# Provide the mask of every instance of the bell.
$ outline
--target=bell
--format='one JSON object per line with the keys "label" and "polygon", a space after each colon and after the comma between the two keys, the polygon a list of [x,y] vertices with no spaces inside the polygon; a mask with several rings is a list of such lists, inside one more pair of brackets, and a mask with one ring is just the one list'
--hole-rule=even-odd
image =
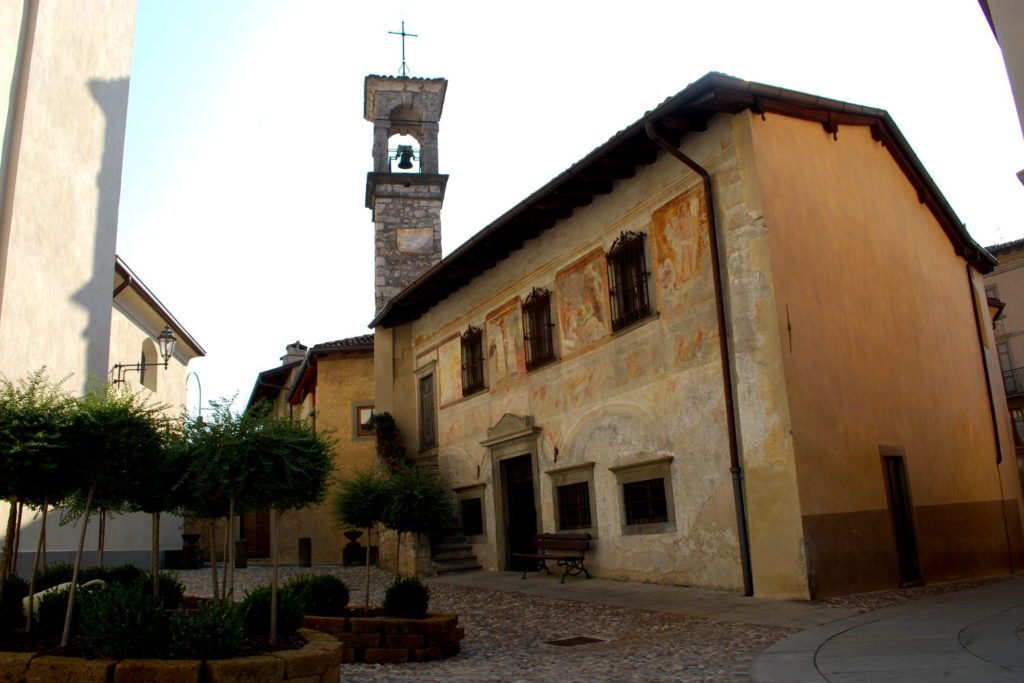
{"label": "bell", "polygon": [[399,161],[398,166],[399,169],[407,170],[413,168],[412,160],[414,157],[413,147],[406,145],[400,145],[398,148]]}

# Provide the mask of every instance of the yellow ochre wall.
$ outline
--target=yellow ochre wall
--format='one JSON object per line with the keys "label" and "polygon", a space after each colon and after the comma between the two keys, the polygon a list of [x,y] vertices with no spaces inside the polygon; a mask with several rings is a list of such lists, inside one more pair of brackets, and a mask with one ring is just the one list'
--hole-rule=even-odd
{"label": "yellow ochre wall", "polygon": [[[331,499],[337,488],[337,480],[349,476],[359,470],[375,466],[376,458],[373,437],[357,438],[354,433],[353,408],[356,402],[373,402],[373,352],[356,352],[334,353],[317,358],[317,375],[315,421],[316,428],[335,440],[334,472],[324,503],[300,510],[284,511],[281,517],[280,560],[285,563],[298,562],[298,539],[305,536],[311,539],[313,563],[341,563],[342,550],[347,541],[342,534],[343,530],[332,513]],[[303,405],[303,415],[312,405],[311,397],[306,398],[310,406]],[[293,408],[293,418],[298,419],[300,407]],[[366,546],[365,532],[358,542]]]}
{"label": "yellow ochre wall", "polygon": [[[898,584],[898,569],[879,446],[903,449],[923,579],[932,582],[1002,572],[1021,567],[1019,497],[1007,421],[1000,412],[1005,464],[997,468],[991,409],[966,265],[888,152],[865,127],[841,126],[836,141],[817,123],[769,114],[766,120],[751,116],[753,147],[766,222],[782,358],[787,388],[811,589],[818,596],[891,587]],[[990,369],[997,401],[1003,400],[997,372]],[[991,328],[984,326],[991,346]],[[979,276],[975,288],[983,295]]]}

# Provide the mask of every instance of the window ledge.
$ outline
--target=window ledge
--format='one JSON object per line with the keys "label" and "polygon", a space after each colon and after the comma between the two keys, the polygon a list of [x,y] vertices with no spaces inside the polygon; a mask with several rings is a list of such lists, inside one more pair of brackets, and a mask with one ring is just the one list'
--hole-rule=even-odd
{"label": "window ledge", "polygon": [[673,461],[674,455],[665,455],[639,461],[618,465],[608,467],[608,470],[614,473],[622,472],[645,467],[660,465],[667,465]]}
{"label": "window ledge", "polygon": [[637,535],[642,535],[668,533],[674,533],[676,530],[675,522],[670,520],[666,522],[644,524],[626,525],[622,525],[622,536]]}
{"label": "window ledge", "polygon": [[611,336],[613,338],[627,333],[652,321],[661,317],[658,311],[652,311],[637,319],[616,330],[612,331]]}
{"label": "window ledge", "polygon": [[462,394],[462,399],[468,399],[482,394],[486,394],[488,390],[488,386],[480,386]]}

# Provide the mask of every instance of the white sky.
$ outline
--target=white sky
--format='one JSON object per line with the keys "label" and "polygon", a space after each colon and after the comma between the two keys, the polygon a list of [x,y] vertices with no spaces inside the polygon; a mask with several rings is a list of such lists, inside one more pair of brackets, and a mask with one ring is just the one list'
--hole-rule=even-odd
{"label": "white sky", "polygon": [[[373,224],[364,203],[365,175],[371,168],[372,125],[361,117],[365,74],[397,75],[401,60],[397,30],[405,19],[411,75],[450,80],[440,128],[440,171],[450,175],[442,218],[445,255],[540,186],[670,95],[710,71],[888,110],[972,235],[984,246],[1024,236],[1024,189],[1014,176],[1024,165],[1024,145],[1000,52],[976,0],[864,0],[851,4],[816,0],[588,1],[442,2],[345,3],[333,0],[139,0],[123,176],[118,252],[209,353],[190,365],[202,379],[203,401],[238,393],[237,408],[245,404],[258,372],[277,366],[286,344],[298,339],[308,345],[366,333],[373,314]],[[197,409],[195,383],[190,381],[189,410]]]}

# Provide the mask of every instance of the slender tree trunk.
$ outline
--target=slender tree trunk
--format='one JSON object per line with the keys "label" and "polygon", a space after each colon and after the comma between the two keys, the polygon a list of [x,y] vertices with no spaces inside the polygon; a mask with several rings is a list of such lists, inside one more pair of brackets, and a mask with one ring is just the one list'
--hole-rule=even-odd
{"label": "slender tree trunk", "polygon": [[400,571],[400,549],[402,533],[401,531],[396,531],[397,536],[396,549],[396,579],[401,578]]}
{"label": "slender tree trunk", "polygon": [[279,551],[279,511],[271,507],[270,512],[270,523],[272,563],[271,603],[270,618],[270,630],[269,641],[271,645],[275,645],[277,641],[277,607],[278,585]]}
{"label": "slender tree trunk", "polygon": [[367,527],[366,560],[366,571],[365,594],[365,606],[369,608],[370,578],[370,550],[372,526],[369,527]]}
{"label": "slender tree trunk", "polygon": [[76,554],[70,590],[68,596],[68,600],[63,631],[61,641],[61,648],[66,648],[69,641],[74,603],[77,590],[77,584],[82,555],[84,547],[88,519],[91,509],[91,505],[95,489],[95,483],[89,489],[82,519],[82,526]]}
{"label": "slender tree trunk", "polygon": [[18,505],[17,519],[15,528],[13,550],[11,564],[9,570],[9,574],[17,574],[17,560],[20,549],[20,543],[24,506],[24,502],[19,502]]}
{"label": "slender tree trunk", "polygon": [[48,500],[44,498],[42,509],[42,521],[33,567],[30,575],[29,586],[29,608],[26,617],[25,629],[26,633],[30,633],[32,629],[33,614],[35,606],[34,601],[36,578],[39,568],[41,555],[45,552],[45,534],[47,519]]}
{"label": "slender tree trunk", "polygon": [[98,552],[98,566],[102,569],[104,565],[105,535],[106,523],[106,509],[101,509],[99,517],[98,540],[97,548]]}
{"label": "slender tree trunk", "polygon": [[4,542],[3,555],[0,561],[0,604],[2,604],[6,580],[9,575],[10,559],[13,552],[13,548],[12,544],[14,532],[14,528],[17,523],[17,496],[12,496],[9,502],[11,506]]}
{"label": "slender tree trunk", "polygon": [[158,603],[160,598],[159,587],[159,544],[160,532],[159,528],[160,522],[160,513],[155,511],[152,515],[151,570],[153,594]]}
{"label": "slender tree trunk", "polygon": [[209,521],[210,547],[213,598],[215,602],[220,602],[220,598],[219,583],[217,569],[216,546],[216,519],[212,517]]}
{"label": "slender tree trunk", "polygon": [[47,568],[47,563],[46,526],[46,519],[47,507],[44,503],[43,518],[44,522],[41,531],[41,555],[40,570],[44,572]]}
{"label": "slender tree trunk", "polygon": [[11,507],[10,508],[4,542],[3,556],[0,562],[0,598],[2,598],[3,592],[4,582],[9,575],[9,569],[11,565],[11,556],[13,552],[13,541],[17,519],[17,496],[12,496],[9,501]]}
{"label": "slender tree trunk", "polygon": [[225,595],[232,601],[234,597],[234,573],[235,555],[234,551],[235,537],[234,531],[235,523],[235,497],[229,498],[229,511],[227,523],[228,525],[227,532],[228,544],[227,551],[230,558],[225,571],[226,583]]}

